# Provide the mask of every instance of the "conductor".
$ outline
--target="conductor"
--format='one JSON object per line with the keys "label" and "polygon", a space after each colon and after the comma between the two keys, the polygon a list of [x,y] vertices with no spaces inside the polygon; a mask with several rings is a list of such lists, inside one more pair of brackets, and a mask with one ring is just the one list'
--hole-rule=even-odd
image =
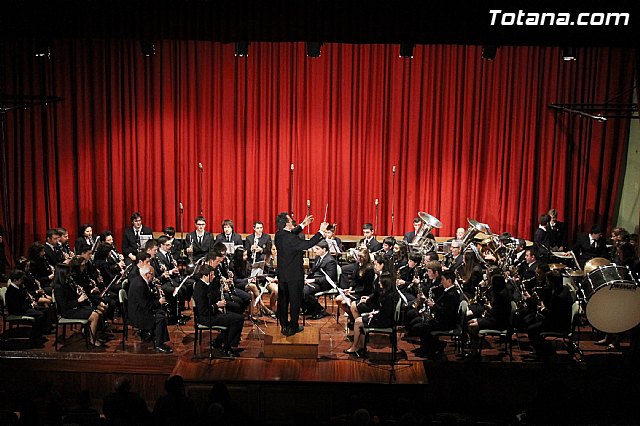
{"label": "conductor", "polygon": [[313,221],[313,216],[306,216],[302,223],[294,228],[291,216],[284,211],[276,216],[277,231],[275,235],[275,243],[278,255],[278,314],[281,326],[282,335],[291,336],[304,330],[298,322],[303,295],[304,279],[303,252],[314,246],[323,239],[328,223],[321,223],[319,231],[309,240],[300,238],[298,234]]}

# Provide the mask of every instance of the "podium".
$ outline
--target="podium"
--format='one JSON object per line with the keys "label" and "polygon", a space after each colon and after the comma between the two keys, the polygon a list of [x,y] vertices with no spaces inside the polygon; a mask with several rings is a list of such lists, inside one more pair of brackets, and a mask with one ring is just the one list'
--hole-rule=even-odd
{"label": "podium", "polygon": [[263,353],[265,358],[307,359],[318,359],[318,347],[320,339],[319,329],[315,328],[305,328],[302,332],[288,337],[281,334],[280,326],[268,326],[265,331]]}

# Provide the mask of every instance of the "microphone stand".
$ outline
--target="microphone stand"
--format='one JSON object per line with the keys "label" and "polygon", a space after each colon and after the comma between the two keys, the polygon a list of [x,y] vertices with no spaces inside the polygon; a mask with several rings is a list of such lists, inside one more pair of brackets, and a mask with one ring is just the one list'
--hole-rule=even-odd
{"label": "microphone stand", "polygon": [[295,164],[291,163],[290,168],[290,191],[289,210],[292,218],[293,216],[294,218],[293,202],[294,196],[294,165]]}
{"label": "microphone stand", "polygon": [[375,202],[375,224],[374,228],[377,232],[378,228],[378,214],[379,202],[378,198],[376,198],[374,204]]}
{"label": "microphone stand", "polygon": [[390,235],[393,236],[394,234],[394,221],[395,213],[394,209],[395,203],[395,181],[396,171],[396,167],[395,164],[392,168],[392,186],[391,217],[391,230]]}
{"label": "microphone stand", "polygon": [[203,214],[203,168],[202,163],[198,163],[199,169],[200,169],[199,178],[199,200],[200,216],[204,215]]}

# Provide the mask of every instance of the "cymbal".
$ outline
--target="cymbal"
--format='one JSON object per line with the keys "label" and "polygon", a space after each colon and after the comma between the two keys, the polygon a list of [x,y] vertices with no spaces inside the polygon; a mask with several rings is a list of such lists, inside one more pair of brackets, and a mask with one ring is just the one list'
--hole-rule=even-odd
{"label": "cymbal", "polygon": [[566,265],[565,265],[561,263],[555,263],[551,264],[547,264],[550,269],[551,270],[562,270],[566,268]]}
{"label": "cymbal", "polygon": [[566,272],[567,274],[568,275],[574,277],[581,277],[585,275],[585,272],[580,270],[571,270]]}
{"label": "cymbal", "polygon": [[425,223],[433,228],[442,228],[442,224],[438,219],[431,215],[425,212],[418,212],[418,217]]}
{"label": "cymbal", "polygon": [[584,269],[585,274],[588,274],[602,266],[606,266],[611,265],[611,261],[607,259],[603,258],[594,258],[586,262]]}

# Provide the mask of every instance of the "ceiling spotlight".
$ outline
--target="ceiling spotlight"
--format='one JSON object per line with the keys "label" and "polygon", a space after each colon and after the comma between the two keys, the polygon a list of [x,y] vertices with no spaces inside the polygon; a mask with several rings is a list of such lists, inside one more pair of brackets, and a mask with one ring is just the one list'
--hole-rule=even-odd
{"label": "ceiling spotlight", "polygon": [[153,41],[149,40],[143,40],[140,42],[141,50],[142,54],[146,57],[149,57],[155,55],[155,44]]}
{"label": "ceiling spotlight", "polygon": [[404,43],[400,45],[400,50],[399,57],[402,58],[413,58],[413,56],[414,44]]}
{"label": "ceiling spotlight", "polygon": [[497,46],[487,45],[482,47],[482,58],[487,60],[491,60],[495,59],[497,51]]}
{"label": "ceiling spotlight", "polygon": [[573,47],[564,47],[563,50],[563,60],[566,61],[575,61],[576,59],[576,49]]}
{"label": "ceiling spotlight", "polygon": [[248,49],[249,43],[247,42],[236,42],[235,45],[235,56],[238,57],[248,57]]}
{"label": "ceiling spotlight", "polygon": [[322,42],[307,42],[306,45],[306,54],[307,56],[312,58],[316,58],[321,56],[321,48],[323,44]]}

